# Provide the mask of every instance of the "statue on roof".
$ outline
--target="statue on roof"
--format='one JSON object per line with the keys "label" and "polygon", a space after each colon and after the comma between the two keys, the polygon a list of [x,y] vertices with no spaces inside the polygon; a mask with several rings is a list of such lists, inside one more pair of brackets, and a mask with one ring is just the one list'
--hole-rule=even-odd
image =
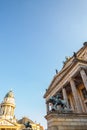
{"label": "statue on roof", "polygon": [[83,45],[86,46],[87,46],[87,42],[84,42]]}
{"label": "statue on roof", "polygon": [[77,56],[76,51],[75,53],[74,51],[73,55],[76,59]]}
{"label": "statue on roof", "polygon": [[58,74],[58,70],[56,68],[56,74]]}
{"label": "statue on roof", "polygon": [[67,56],[65,57],[65,61],[63,61],[63,65],[65,65],[68,61],[70,58],[71,57]]}

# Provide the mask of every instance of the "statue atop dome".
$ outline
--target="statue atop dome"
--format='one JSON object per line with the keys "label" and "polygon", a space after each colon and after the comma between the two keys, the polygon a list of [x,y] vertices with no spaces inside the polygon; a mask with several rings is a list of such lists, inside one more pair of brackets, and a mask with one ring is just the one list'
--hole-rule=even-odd
{"label": "statue atop dome", "polygon": [[0,115],[6,118],[6,119],[13,120],[14,120],[14,116],[15,104],[15,100],[13,91],[10,90],[5,96],[4,99],[1,104],[0,109]]}
{"label": "statue atop dome", "polygon": [[12,90],[10,90],[5,96],[5,98],[11,97],[9,98],[14,98],[14,94]]}

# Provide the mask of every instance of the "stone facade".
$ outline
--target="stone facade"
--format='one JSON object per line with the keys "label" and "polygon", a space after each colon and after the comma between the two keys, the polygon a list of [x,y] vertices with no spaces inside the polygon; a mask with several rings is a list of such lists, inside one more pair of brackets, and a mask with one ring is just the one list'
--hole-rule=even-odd
{"label": "stone facade", "polygon": [[[73,124],[73,130],[80,130],[79,126],[85,127],[81,129],[83,130],[87,130],[87,128],[84,126],[87,124],[87,90],[87,42],[85,42],[82,48],[71,57],[66,59],[66,61],[64,63],[63,67],[60,72],[55,75],[53,79],[44,96],[45,100],[46,98],[47,113],[46,120],[47,118],[48,126],[48,130],[50,130],[54,129],[49,127],[50,125],[50,121],[48,117],[49,113],[51,114],[53,113],[50,113],[50,109],[48,101],[51,96],[55,96],[59,93],[61,93],[63,99],[66,100],[67,104],[67,107],[73,111],[73,113],[69,116],[66,114],[65,113],[64,118],[62,116],[62,120],[64,124],[64,120],[65,120],[65,123],[69,120],[70,120],[69,124]],[[58,127],[60,126],[55,127],[55,128],[55,130],[68,130],[72,130],[70,126],[68,124],[66,129],[65,126],[67,125],[63,126],[62,124],[61,129]],[[70,123],[74,120],[76,120],[77,125],[74,126],[74,123]],[[55,118],[50,119],[52,120],[56,118],[57,118],[57,122],[56,120],[57,124],[59,119],[54,115]],[[74,113],[77,113],[78,115],[78,120],[76,117]],[[65,119],[65,115],[66,116],[69,117],[66,121]],[[84,117],[84,112],[86,116]],[[73,120],[72,121],[72,116],[73,118],[74,116]],[[84,122],[85,119],[86,124]],[[83,116],[80,115],[82,115],[83,113]],[[55,126],[55,123],[54,125]]]}
{"label": "stone facade", "polygon": [[31,127],[32,128],[24,128],[21,130],[44,130],[43,126],[42,126],[38,123],[34,122],[28,118],[26,117],[24,117],[18,121],[18,123],[23,124],[23,125],[27,123],[28,121],[30,123]]}
{"label": "stone facade", "polygon": [[69,113],[59,114],[56,112],[52,112],[50,113],[45,117],[48,121],[48,130],[87,130],[87,114],[83,114],[79,113],[81,114],[76,113],[72,113],[72,114]]}

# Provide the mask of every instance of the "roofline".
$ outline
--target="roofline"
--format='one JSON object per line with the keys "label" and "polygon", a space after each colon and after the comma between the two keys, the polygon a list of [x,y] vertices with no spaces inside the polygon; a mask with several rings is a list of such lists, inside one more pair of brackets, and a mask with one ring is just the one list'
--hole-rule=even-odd
{"label": "roofline", "polygon": [[[59,84],[64,77],[65,77],[66,73],[65,73],[61,79],[56,83],[52,89],[50,87],[48,90],[44,95],[44,97],[45,99],[47,95],[48,97],[48,94],[52,91],[55,86]],[[75,66],[79,61],[79,63],[83,63],[87,64],[87,61],[82,61],[84,60],[77,59],[74,63],[69,69],[68,72],[70,71],[73,66]]]}
{"label": "roofline", "polygon": [[[44,95],[44,99],[46,97],[47,93],[51,88],[51,87],[55,81],[58,76],[60,76],[60,74],[64,72],[68,67],[64,68],[66,69],[62,68],[61,71],[56,75],[55,75],[51,83],[48,88],[48,89]],[[86,48],[87,46],[87,42],[84,42],[83,45],[84,45],[81,49],[76,52],[76,56],[77,54],[78,56],[82,53],[79,54],[79,52],[80,52]],[[79,62],[85,62],[86,64],[86,61],[83,61],[79,59],[74,57],[73,55],[67,62],[66,65],[71,59],[75,60],[77,59]],[[74,58],[75,59],[73,59],[73,58]],[[64,77],[64,76],[63,75],[63,77]],[[60,78],[60,80],[61,80],[61,79]]]}

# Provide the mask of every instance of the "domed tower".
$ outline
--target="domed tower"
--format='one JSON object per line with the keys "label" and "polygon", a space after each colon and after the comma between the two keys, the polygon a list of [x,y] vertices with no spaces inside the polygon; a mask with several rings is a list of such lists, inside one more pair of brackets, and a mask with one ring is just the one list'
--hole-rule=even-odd
{"label": "domed tower", "polygon": [[14,93],[11,91],[9,91],[5,96],[3,102],[1,104],[1,112],[2,110],[1,114],[4,118],[5,116],[5,119],[14,120],[14,116],[15,102]]}

